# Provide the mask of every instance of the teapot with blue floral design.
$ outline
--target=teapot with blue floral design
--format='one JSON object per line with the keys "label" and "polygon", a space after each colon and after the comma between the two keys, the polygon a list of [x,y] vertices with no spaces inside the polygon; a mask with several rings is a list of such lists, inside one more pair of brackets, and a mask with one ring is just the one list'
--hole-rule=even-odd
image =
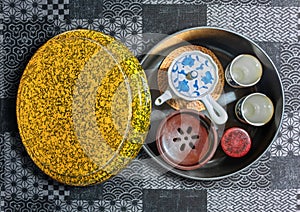
{"label": "teapot with blue floral design", "polygon": [[155,100],[155,104],[158,106],[162,104],[166,101],[173,98],[181,98],[190,101],[199,100],[203,102],[212,120],[217,124],[223,124],[227,121],[228,117],[227,113],[222,106],[219,105],[210,95],[213,91],[219,79],[218,76],[218,68],[216,64],[210,56],[198,50],[194,50],[183,53],[173,60],[168,70],[168,83],[169,87],[164,93]]}

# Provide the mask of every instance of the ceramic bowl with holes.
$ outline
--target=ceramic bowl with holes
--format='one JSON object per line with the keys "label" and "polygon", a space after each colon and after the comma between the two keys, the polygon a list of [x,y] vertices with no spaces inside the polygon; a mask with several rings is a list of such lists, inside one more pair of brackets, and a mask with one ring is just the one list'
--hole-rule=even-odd
{"label": "ceramic bowl with holes", "polygon": [[198,111],[186,109],[180,110],[172,113],[161,122],[157,132],[156,140],[156,144],[162,158],[173,167],[183,170],[193,170],[199,168],[204,165],[213,157],[218,145],[218,137],[214,123],[206,116]]}

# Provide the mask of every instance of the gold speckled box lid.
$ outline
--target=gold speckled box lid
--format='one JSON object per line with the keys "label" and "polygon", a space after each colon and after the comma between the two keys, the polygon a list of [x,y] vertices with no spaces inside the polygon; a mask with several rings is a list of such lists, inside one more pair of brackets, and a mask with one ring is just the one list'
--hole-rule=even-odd
{"label": "gold speckled box lid", "polygon": [[100,32],[88,30],[73,30],[61,34],[51,39],[38,50],[29,62],[25,70],[20,83],[17,100],[17,114],[18,124],[22,141],[28,153],[37,166],[54,179],[63,183],[73,185],[86,185],[99,183],[114,175],[128,164],[132,158],[136,157],[145,139],[150,123],[151,99],[146,77],[143,70],[138,61],[125,46],[111,37]]}

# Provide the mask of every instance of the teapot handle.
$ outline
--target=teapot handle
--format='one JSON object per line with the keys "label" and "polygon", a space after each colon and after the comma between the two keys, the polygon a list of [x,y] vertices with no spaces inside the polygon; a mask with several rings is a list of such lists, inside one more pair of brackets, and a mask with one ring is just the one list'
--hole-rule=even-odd
{"label": "teapot handle", "polygon": [[155,105],[159,106],[161,105],[168,100],[172,98],[172,95],[170,91],[168,90],[167,89],[164,93],[155,100]]}
{"label": "teapot handle", "polygon": [[222,106],[219,105],[211,96],[212,95],[205,95],[201,100],[204,104],[212,120],[213,121],[217,124],[219,125],[223,124],[227,121],[228,117],[227,113]]}

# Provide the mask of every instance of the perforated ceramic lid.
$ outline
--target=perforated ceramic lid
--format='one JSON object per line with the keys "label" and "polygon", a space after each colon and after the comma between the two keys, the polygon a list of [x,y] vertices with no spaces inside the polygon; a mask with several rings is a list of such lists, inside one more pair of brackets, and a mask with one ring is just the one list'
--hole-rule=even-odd
{"label": "perforated ceramic lid", "polygon": [[218,81],[218,70],[217,66],[213,60],[209,55],[205,54],[200,51],[189,51],[185,52],[176,58],[174,60],[169,68],[169,84],[173,90],[178,96],[183,98],[187,100],[193,100],[198,99],[213,91],[215,86]]}
{"label": "perforated ceramic lid", "polygon": [[157,147],[163,159],[171,165],[184,170],[192,170],[203,166],[213,155],[217,146],[217,135],[214,126],[210,120],[202,114],[192,110],[183,110],[177,111],[171,114],[164,120],[162,122],[157,132]]}

